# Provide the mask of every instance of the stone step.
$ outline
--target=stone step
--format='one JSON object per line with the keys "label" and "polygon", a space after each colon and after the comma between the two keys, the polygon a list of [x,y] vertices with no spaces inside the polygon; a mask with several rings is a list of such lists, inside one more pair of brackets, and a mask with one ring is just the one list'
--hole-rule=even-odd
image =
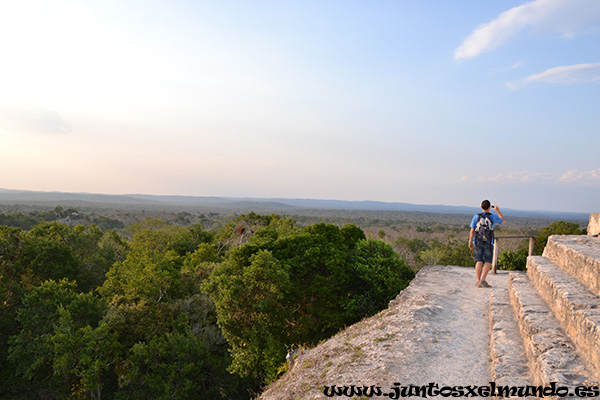
{"label": "stone step", "polygon": [[572,341],[561,328],[560,324],[546,303],[538,293],[530,279],[524,274],[509,274],[509,294],[524,343],[535,385],[548,385],[552,382],[572,388],[579,385],[594,385],[594,375],[590,373]]}
{"label": "stone step", "polygon": [[600,381],[600,298],[591,292],[573,276],[545,257],[534,256],[529,258],[527,267],[529,276],[541,296],[551,308],[555,316],[574,343],[583,357],[596,380]]}
{"label": "stone step", "polygon": [[507,288],[499,287],[495,287],[490,292],[490,311],[489,309],[491,335],[490,339],[492,372],[492,379],[497,385],[516,386],[531,386],[532,382],[523,340],[520,334],[514,311],[510,301],[509,293]]}
{"label": "stone step", "polygon": [[579,236],[555,235],[550,237],[544,250],[543,255],[573,275],[591,291],[595,295],[600,296],[600,237],[581,235]]}
{"label": "stone step", "polygon": [[600,235],[600,213],[592,213],[590,216],[588,225],[587,230],[588,235]]}

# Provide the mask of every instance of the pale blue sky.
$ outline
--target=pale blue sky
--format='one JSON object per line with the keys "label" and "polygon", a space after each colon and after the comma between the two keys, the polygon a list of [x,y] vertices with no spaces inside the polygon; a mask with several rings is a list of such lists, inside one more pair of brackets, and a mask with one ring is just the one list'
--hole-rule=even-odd
{"label": "pale blue sky", "polygon": [[484,197],[509,208],[589,212],[600,212],[600,0],[472,1],[166,1],[100,1],[0,0],[0,181],[0,188],[75,192],[307,198],[401,202],[477,206]]}

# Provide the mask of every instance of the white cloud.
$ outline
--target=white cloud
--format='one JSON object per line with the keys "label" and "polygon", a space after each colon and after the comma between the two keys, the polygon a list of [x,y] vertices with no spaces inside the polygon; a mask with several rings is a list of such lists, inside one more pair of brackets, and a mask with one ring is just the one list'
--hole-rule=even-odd
{"label": "white cloud", "polygon": [[562,174],[554,174],[543,172],[529,171],[527,170],[503,173],[492,176],[481,176],[474,178],[466,176],[462,178],[462,182],[490,183],[499,184],[525,184],[538,185],[573,184],[583,186],[600,186],[600,168],[592,170],[582,171],[575,169],[571,170]]}
{"label": "white cloud", "polygon": [[536,33],[553,33],[565,37],[572,37],[579,34],[597,30],[600,19],[600,1],[594,0],[536,0],[513,8],[501,14],[495,19],[476,28],[463,42],[457,49],[454,56],[455,60],[472,58],[482,53],[493,50],[511,41],[522,31],[527,28]]}
{"label": "white cloud", "polygon": [[70,126],[65,122],[60,114],[54,110],[50,110],[39,107],[0,107],[0,129],[10,132],[21,133],[50,134],[63,134],[70,133]]}
{"label": "white cloud", "polygon": [[526,170],[524,171],[520,171],[497,174],[497,175],[490,177],[481,177],[477,178],[477,182],[482,182],[501,183],[505,184],[524,183],[531,183],[548,182],[554,180],[549,174],[538,172],[533,172]]}
{"label": "white cloud", "polygon": [[555,85],[569,85],[587,83],[600,82],[600,63],[586,63],[567,66],[561,66],[549,69],[543,72],[529,76],[525,78],[505,83],[508,88],[515,90],[531,84],[539,83],[543,83]]}
{"label": "white cloud", "polygon": [[580,171],[576,169],[571,170],[562,175],[559,179],[560,182],[567,183],[581,184],[586,186],[591,185],[591,186],[600,185],[600,168],[588,171]]}

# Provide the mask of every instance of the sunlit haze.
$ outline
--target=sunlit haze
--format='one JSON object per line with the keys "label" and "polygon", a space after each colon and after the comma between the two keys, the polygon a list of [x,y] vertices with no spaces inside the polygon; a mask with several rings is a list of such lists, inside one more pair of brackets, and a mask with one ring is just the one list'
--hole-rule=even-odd
{"label": "sunlit haze", "polygon": [[8,189],[121,194],[135,193],[206,196],[305,198],[477,206],[484,197],[507,209],[600,212],[600,0],[470,1],[260,1],[109,1],[0,0],[0,188]]}

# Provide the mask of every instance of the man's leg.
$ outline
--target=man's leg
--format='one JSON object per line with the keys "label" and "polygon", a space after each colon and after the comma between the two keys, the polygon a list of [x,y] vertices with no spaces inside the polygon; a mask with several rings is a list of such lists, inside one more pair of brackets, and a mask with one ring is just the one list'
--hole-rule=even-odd
{"label": "man's leg", "polygon": [[481,285],[487,288],[491,287],[486,281],[487,276],[492,264],[493,258],[493,245],[489,243],[485,243],[483,247],[483,253],[484,257],[483,258],[484,264],[482,268],[481,279]]}
{"label": "man's leg", "polygon": [[[476,275],[477,281],[478,283],[482,281],[482,272],[484,264],[483,261],[479,261],[477,262],[476,263]],[[487,276],[487,273],[486,274]]]}
{"label": "man's leg", "polygon": [[482,281],[486,281],[486,278],[489,271],[491,267],[491,263],[483,263],[482,272],[481,270],[480,277],[480,282]]}

